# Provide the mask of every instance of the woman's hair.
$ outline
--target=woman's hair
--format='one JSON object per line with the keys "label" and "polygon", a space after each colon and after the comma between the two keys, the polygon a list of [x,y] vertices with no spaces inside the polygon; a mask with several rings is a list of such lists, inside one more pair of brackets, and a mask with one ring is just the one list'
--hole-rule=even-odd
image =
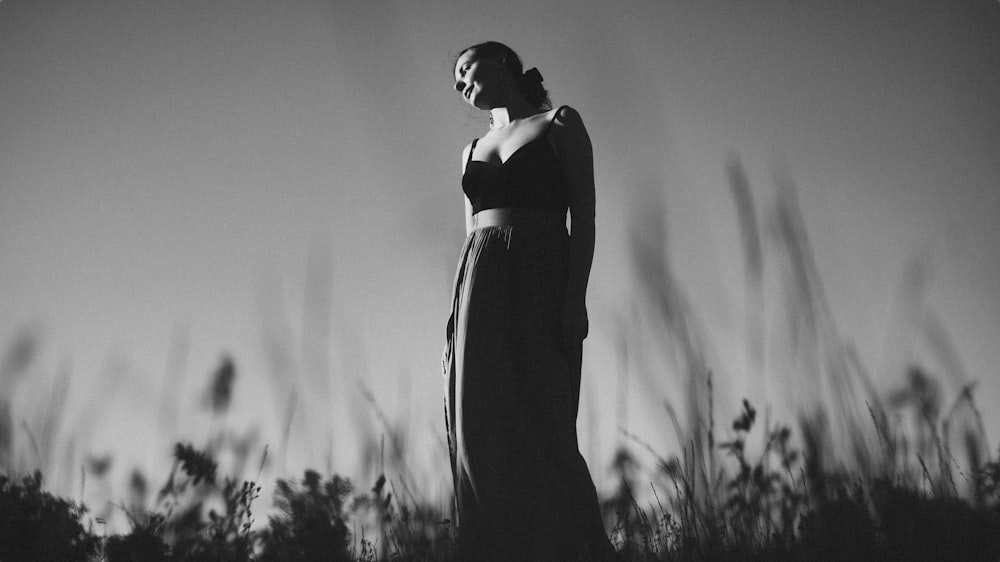
{"label": "woman's hair", "polygon": [[515,79],[518,88],[525,99],[531,105],[539,109],[547,109],[551,107],[547,91],[542,84],[543,79],[536,67],[525,72],[519,56],[509,47],[504,44],[493,41],[487,41],[464,48],[456,58],[455,63],[466,52],[473,50],[480,56],[499,59]]}

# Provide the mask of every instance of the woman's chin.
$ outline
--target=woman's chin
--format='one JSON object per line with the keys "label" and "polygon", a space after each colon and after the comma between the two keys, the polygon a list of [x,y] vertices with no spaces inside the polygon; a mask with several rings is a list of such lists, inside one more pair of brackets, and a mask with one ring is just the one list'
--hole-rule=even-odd
{"label": "woman's chin", "polygon": [[476,93],[472,93],[469,99],[470,104],[477,108],[481,110],[489,110],[493,108],[494,104],[490,103],[488,99],[481,96],[477,96]]}

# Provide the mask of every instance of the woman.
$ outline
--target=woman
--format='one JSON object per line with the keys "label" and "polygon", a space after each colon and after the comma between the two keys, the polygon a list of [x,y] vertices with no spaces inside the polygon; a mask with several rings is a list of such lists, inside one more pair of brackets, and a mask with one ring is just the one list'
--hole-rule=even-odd
{"label": "woman", "polygon": [[[605,559],[614,552],[605,534],[594,486],[577,444],[576,419],[579,397],[582,342],[588,331],[585,297],[594,248],[594,190],[592,150],[588,134],[577,112],[566,105],[551,111],[537,68],[523,73],[520,59],[507,45],[488,41],[463,50],[455,63],[455,88],[471,106],[490,112],[490,130],[467,146],[462,155],[467,235],[457,273],[443,365],[448,382],[446,412],[457,505],[460,558],[476,560],[546,560]],[[572,223],[567,233],[567,209]]]}

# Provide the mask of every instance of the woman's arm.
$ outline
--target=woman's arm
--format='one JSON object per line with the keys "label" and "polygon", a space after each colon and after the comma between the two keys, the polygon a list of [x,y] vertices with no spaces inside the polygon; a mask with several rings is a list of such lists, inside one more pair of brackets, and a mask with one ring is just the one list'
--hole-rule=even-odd
{"label": "woman's arm", "polygon": [[[473,227],[472,220],[473,212],[472,205],[469,199],[463,195],[465,213],[465,222],[467,235],[472,232]],[[472,149],[472,142],[463,149],[462,162],[462,176],[464,177],[465,170],[470,157],[470,152]]]}
{"label": "woman's arm", "polygon": [[465,214],[465,218],[466,230],[467,235],[471,233],[473,229],[473,210],[472,205],[468,198],[464,197]]}
{"label": "woman's arm", "polygon": [[586,293],[593,259],[595,240],[595,193],[592,145],[589,136],[578,112],[568,106],[557,113],[553,124],[556,128],[556,142],[558,154],[563,163],[568,183],[570,215],[569,267],[563,318],[564,334],[570,339],[569,343],[577,343],[588,334],[588,322],[586,308]]}

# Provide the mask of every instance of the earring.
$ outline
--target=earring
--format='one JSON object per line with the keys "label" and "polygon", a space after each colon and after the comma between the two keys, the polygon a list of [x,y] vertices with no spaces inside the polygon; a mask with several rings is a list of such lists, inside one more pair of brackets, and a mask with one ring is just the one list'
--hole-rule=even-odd
{"label": "earring", "polygon": [[493,116],[491,111],[488,115],[489,116],[489,120],[490,128],[493,128],[494,124],[494,121]]}

